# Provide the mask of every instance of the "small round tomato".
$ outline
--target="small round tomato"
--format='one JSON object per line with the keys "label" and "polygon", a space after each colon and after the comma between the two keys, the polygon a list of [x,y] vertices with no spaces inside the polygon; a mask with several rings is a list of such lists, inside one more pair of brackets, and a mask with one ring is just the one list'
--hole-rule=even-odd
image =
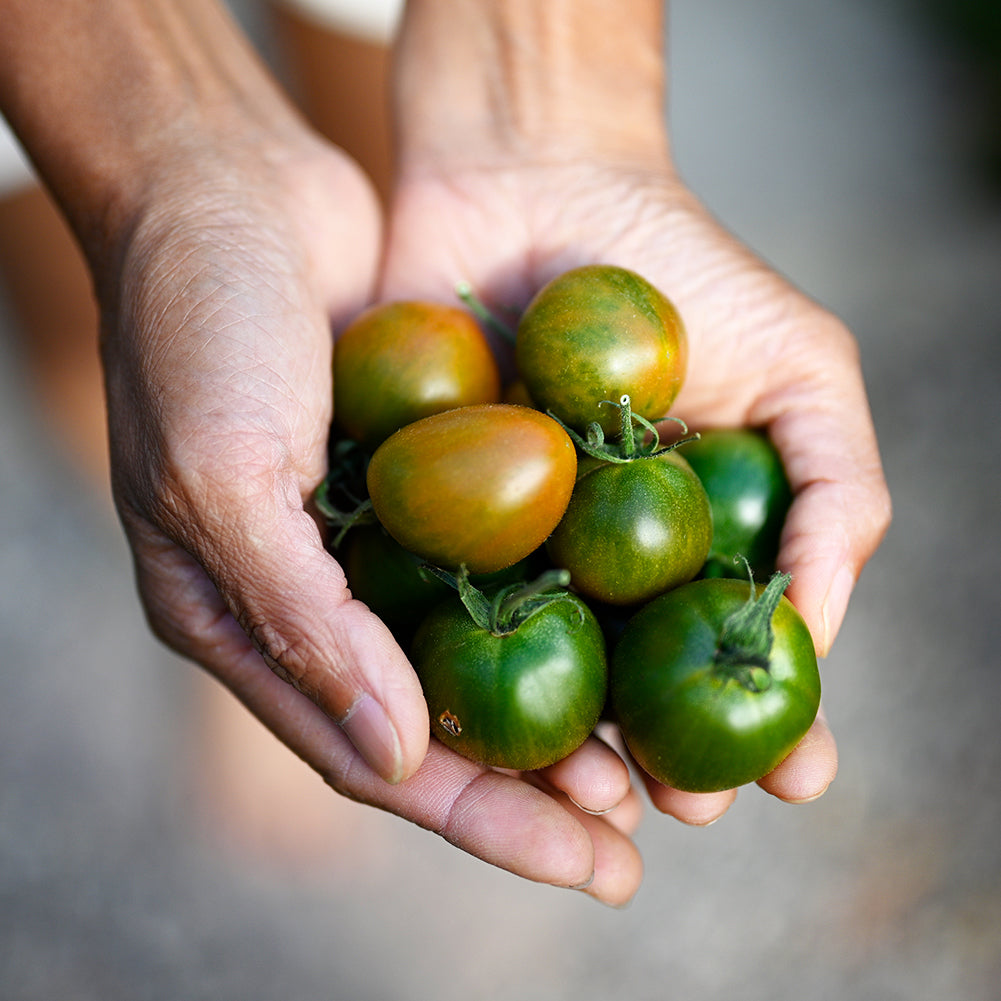
{"label": "small round tomato", "polygon": [[483,331],[467,310],[433,302],[401,301],[371,306],[346,327],[336,342],[333,365],[335,421],[342,433],[371,451],[396,430],[423,417],[460,406],[498,402],[501,390],[499,369]]}
{"label": "small round tomato", "polygon": [[595,617],[579,597],[566,593],[535,611],[512,632],[497,634],[475,623],[458,596],[437,606],[419,628],[412,647],[412,660],[426,697],[433,735],[463,756],[487,765],[522,770],[540,769],[561,760],[582,744],[598,721],[606,698],[607,670],[604,638]]}
{"label": "small round tomato", "polygon": [[757,576],[764,577],[774,570],[782,528],[792,500],[792,492],[779,454],[766,436],[752,429],[712,429],[703,432],[698,440],[685,443],[684,456],[704,485],[712,507],[714,528],[712,545],[704,574],[708,576],[742,577],[745,572],[737,557],[746,559]]}
{"label": "small round tomato", "polygon": [[612,605],[628,605],[642,602],[694,578],[705,562],[712,536],[712,517],[706,492],[685,459],[673,450],[624,462],[607,462],[588,457],[580,461],[578,478],[565,515],[545,544],[553,564],[569,570],[573,587],[587,597]]}
{"label": "small round tomato", "polygon": [[610,705],[631,754],[647,773],[665,785],[691,792],[721,791],[756,781],[775,768],[794,749],[814,721],[820,702],[820,680],[812,638],[801,616],[782,594],[789,577],[777,573],[767,587],[753,589],[748,581],[713,579],[695,581],[652,600],[629,621],[616,644],[610,675]]}
{"label": "small round tomato", "polygon": [[538,411],[515,405],[497,404],[454,409],[408,425],[387,439],[373,454],[367,470],[367,485],[376,518],[404,548],[439,567],[456,568],[463,564],[473,573],[489,573],[511,565],[538,548],[563,516],[573,488],[577,464],[575,446],[560,424]]}
{"label": "small round tomato", "polygon": [[515,346],[517,368],[535,405],[581,432],[597,418],[607,432],[617,427],[615,413],[595,413],[600,401],[630,396],[634,412],[652,421],[665,417],[682,385],[687,365],[687,340],[682,321],[672,303],[640,275],[626,269],[608,265],[594,265],[575,268],[553,279],[534,296],[518,324]]}

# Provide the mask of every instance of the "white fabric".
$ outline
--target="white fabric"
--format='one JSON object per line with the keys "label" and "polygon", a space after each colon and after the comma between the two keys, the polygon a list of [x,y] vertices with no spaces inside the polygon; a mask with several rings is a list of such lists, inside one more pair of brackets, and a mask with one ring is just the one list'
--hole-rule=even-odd
{"label": "white fabric", "polygon": [[[278,0],[319,25],[378,43],[389,43],[395,34],[403,9],[405,0]],[[31,184],[34,178],[34,171],[23,150],[13,135],[4,119],[0,116],[0,198]]]}
{"label": "white fabric", "polygon": [[34,171],[22,148],[14,136],[5,120],[0,115],[0,199],[33,183]]}
{"label": "white fabric", "polygon": [[279,0],[284,4],[319,24],[332,29],[379,43],[389,42],[395,34],[404,6],[404,0]]}

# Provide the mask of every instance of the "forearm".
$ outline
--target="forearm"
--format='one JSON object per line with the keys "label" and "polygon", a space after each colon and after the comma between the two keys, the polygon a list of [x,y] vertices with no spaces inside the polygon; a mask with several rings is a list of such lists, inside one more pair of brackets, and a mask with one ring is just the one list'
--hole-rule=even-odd
{"label": "forearm", "polygon": [[155,174],[179,152],[210,130],[222,134],[241,112],[255,121],[288,119],[290,113],[226,11],[211,0],[0,0],[0,104],[90,255],[107,253],[106,241],[121,225]]}
{"label": "forearm", "polygon": [[407,158],[495,163],[500,159],[533,160],[582,155],[662,158],[666,152],[663,0],[409,0],[398,44],[396,89],[399,146],[406,166]]}

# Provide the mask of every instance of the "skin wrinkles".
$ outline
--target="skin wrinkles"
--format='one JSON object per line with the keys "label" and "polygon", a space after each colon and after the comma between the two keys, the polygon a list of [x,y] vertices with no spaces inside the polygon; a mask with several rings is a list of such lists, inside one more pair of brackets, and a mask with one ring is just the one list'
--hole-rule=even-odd
{"label": "skin wrinkles", "polygon": [[[738,422],[750,412],[767,417],[807,488],[798,496],[786,551],[801,577],[794,583],[815,635],[834,636],[844,582],[810,559],[820,550],[856,574],[887,516],[878,480],[847,490],[830,464],[834,437],[846,443],[868,475],[875,464],[866,413],[842,429],[830,409],[795,414],[810,398],[764,383],[760,358],[742,357],[752,375],[733,390],[743,345],[762,352],[773,317],[735,314],[734,302],[753,310],[763,266],[713,222],[670,167],[663,112],[664,52],[659,3],[572,0],[543,9],[533,0],[410,0],[397,52],[396,125],[401,168],[387,229],[382,227],[371,186],[345,156],[312,136],[221,8],[207,0],[106,0],[95,19],[92,0],[62,0],[56,5],[2,0],[0,89],[5,109],[85,249],[101,302],[116,497],[133,548],[144,604],[158,634],[198,660],[319,772],[345,767],[349,795],[420,823],[448,821],[454,844],[528,877],[578,885],[594,875],[588,892],[614,904],[635,893],[641,872],[634,848],[611,825],[510,776],[486,776],[427,747],[428,718],[408,663],[384,626],[351,599],[301,502],[324,468],[321,424],[330,409],[321,363],[334,328],[365,305],[377,287],[384,296],[452,296],[456,280],[467,279],[486,302],[517,311],[554,273],[599,259],[639,271],[676,302],[692,339],[691,380],[675,407],[688,418]],[[792,784],[776,776],[770,791],[799,797],[829,782],[831,737],[820,728]],[[690,823],[721,815],[734,795],[699,800],[653,786],[653,805]],[[285,660],[315,656],[316,664],[290,664],[315,704],[272,673],[229,612]],[[824,521],[863,503],[846,558]],[[845,401],[859,409],[859,384],[844,371],[856,363],[833,343]],[[804,307],[799,319],[815,332],[796,346],[824,350],[823,312]],[[827,440],[814,467],[793,443],[815,430]],[[202,285],[211,248],[224,247],[228,260]],[[229,312],[243,292],[245,323],[235,325]],[[833,382],[811,382],[834,410]],[[353,707],[355,732],[332,722]],[[531,31],[547,34],[532,46],[515,43]],[[237,398],[249,391],[262,397],[251,408]],[[510,101],[520,108],[513,120],[499,112]]]}

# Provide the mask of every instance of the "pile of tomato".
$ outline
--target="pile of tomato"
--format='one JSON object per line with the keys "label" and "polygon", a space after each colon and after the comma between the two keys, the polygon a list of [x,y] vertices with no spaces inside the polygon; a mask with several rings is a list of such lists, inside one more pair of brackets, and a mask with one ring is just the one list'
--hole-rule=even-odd
{"label": "pile of tomato", "polygon": [[467,307],[400,301],[371,307],[345,329],[335,347],[331,472],[316,497],[353,594],[383,618],[409,652],[423,687],[434,736],[461,754],[489,765],[526,771],[552,765],[578,748],[604,716],[615,722],[634,759],[659,782],[690,791],[721,790],[757,780],[778,765],[806,733],[819,707],[820,684],[813,644],[805,624],[783,593],[790,578],[773,570],[779,535],[791,497],[780,459],[765,435],[749,429],[710,429],[695,435],[669,414],[686,374],[688,339],[672,301],[637,273],[596,264],[567,271],[541,288],[511,331],[516,379],[505,387],[484,327],[504,327],[466,293]]}

